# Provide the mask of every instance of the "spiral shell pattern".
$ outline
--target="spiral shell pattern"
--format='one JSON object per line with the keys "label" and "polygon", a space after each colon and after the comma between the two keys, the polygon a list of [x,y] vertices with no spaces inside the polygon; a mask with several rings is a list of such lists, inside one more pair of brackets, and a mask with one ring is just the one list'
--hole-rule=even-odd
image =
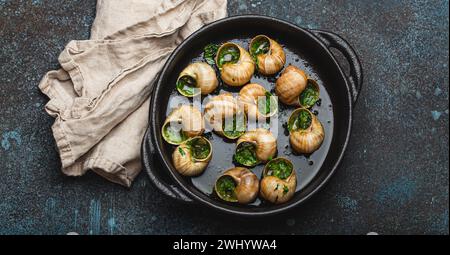
{"label": "spiral shell pattern", "polygon": [[286,62],[286,56],[284,51],[280,44],[274,40],[264,35],[259,35],[254,37],[250,43],[250,47],[259,40],[267,40],[269,43],[269,52],[255,56],[257,65],[257,69],[261,74],[266,75],[272,75],[278,72],[282,69]]}
{"label": "spiral shell pattern", "polygon": [[[254,62],[252,58],[248,52],[240,46],[234,43],[229,42],[222,45],[219,49],[216,58],[216,63],[220,70],[221,78],[225,83],[231,86],[241,86],[249,82],[253,75],[255,70]],[[235,63],[226,63],[220,66],[218,60],[221,50],[226,47],[236,47],[239,51],[239,60]]]}
{"label": "spiral shell pattern", "polygon": [[226,123],[223,121],[230,121],[233,117],[240,116],[242,113],[240,109],[239,105],[236,100],[231,93],[227,92],[213,97],[209,100],[205,106],[204,114],[204,118],[206,122],[210,125],[217,134],[224,136],[223,124]]}
{"label": "spiral shell pattern", "polygon": [[308,78],[304,71],[294,66],[290,65],[290,66],[286,67],[279,78],[278,78],[276,82],[275,89],[276,94],[282,103],[289,105],[299,105],[298,99],[300,95],[306,87]]}
{"label": "spiral shell pattern", "polygon": [[262,128],[258,128],[252,131],[248,131],[239,138],[237,142],[237,146],[244,142],[248,142],[256,144],[256,149],[255,151],[257,159],[261,162],[265,162],[272,158],[276,155],[277,151],[277,142],[275,137],[269,130]]}
{"label": "spiral shell pattern", "polygon": [[268,92],[262,85],[255,83],[251,83],[246,85],[240,90],[239,95],[240,102],[243,106],[247,115],[251,119],[265,118],[275,115],[278,109],[277,101],[270,98],[271,102],[275,103],[275,105],[271,105],[270,113],[262,113],[258,108],[258,98],[266,98],[266,94]]}
{"label": "spiral shell pattern", "polygon": [[295,169],[292,168],[291,174],[285,179],[281,179],[275,176],[266,175],[268,170],[267,167],[271,161],[282,160],[288,162],[293,167],[291,162],[284,158],[276,158],[269,162],[266,166],[263,173],[263,178],[260,184],[260,194],[263,199],[272,203],[276,204],[280,204],[284,203],[288,201],[292,198],[295,193],[297,184],[297,179]]}
{"label": "spiral shell pattern", "polygon": [[204,121],[201,112],[196,108],[191,105],[182,105],[172,111],[166,119],[163,125],[162,130],[163,137],[168,143],[176,145],[180,144],[184,140],[173,141],[170,137],[166,135],[165,129],[169,126],[176,125],[180,129],[180,133],[187,138],[196,136],[201,135],[204,131]]}
{"label": "spiral shell pattern", "polygon": [[289,138],[291,146],[295,152],[300,153],[309,154],[317,150],[321,145],[323,141],[325,136],[324,129],[322,125],[315,115],[308,110],[304,108],[299,108],[293,112],[290,118],[291,119],[294,114],[298,111],[306,111],[310,114],[311,118],[311,123],[308,128],[304,129],[291,130]]}
{"label": "spiral shell pattern", "polygon": [[[206,63],[202,62],[196,62],[188,65],[180,74],[177,81],[186,76],[191,77],[195,82],[195,87],[200,89],[202,95],[206,95],[212,92],[217,88],[218,84],[218,80],[216,74],[214,70],[211,66]],[[179,90],[182,95],[188,96],[183,93]]]}
{"label": "spiral shell pattern", "polygon": [[[184,142],[177,147],[172,154],[172,158],[173,164],[175,168],[181,175],[188,176],[196,176],[200,174],[205,170],[209,163],[212,157],[212,146],[210,142],[206,138],[198,136],[199,137],[194,137]],[[204,158],[196,158],[192,150],[192,145],[189,143],[196,139],[200,139],[199,140],[203,141],[204,145],[209,147],[209,151],[208,155]]]}
{"label": "spiral shell pattern", "polygon": [[[242,167],[236,167],[226,171],[222,176],[228,176],[232,177],[236,184],[234,192],[237,200],[224,199],[224,198],[218,188],[217,181],[215,187],[216,194],[218,194],[220,198],[230,202],[237,202],[241,204],[247,204],[253,202],[256,198],[258,194],[259,190],[259,181],[256,175],[247,169]],[[218,180],[221,178],[219,176]]]}

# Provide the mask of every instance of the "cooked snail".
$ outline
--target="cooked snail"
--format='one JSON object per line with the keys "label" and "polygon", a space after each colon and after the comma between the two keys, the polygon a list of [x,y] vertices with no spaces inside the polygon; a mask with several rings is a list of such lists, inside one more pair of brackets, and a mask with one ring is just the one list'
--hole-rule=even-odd
{"label": "cooked snail", "polygon": [[315,115],[305,108],[298,108],[293,112],[289,118],[288,123],[288,129],[290,134],[289,139],[291,145],[295,152],[308,154],[313,152],[318,149],[321,145],[325,136],[323,127],[322,125]]}
{"label": "cooked snail", "polygon": [[225,201],[230,202],[237,202],[241,204],[247,204],[252,202],[256,199],[259,189],[259,182],[257,176],[253,173],[247,169],[242,167],[236,167],[226,171],[223,175],[218,178],[215,184],[215,191],[219,198]]}
{"label": "cooked snail", "polygon": [[200,174],[205,170],[211,159],[212,155],[212,146],[208,139],[200,136],[196,136],[185,141],[176,148],[172,154],[172,158],[175,169],[182,175],[187,176],[196,176]]}
{"label": "cooked snail", "polygon": [[181,72],[178,78],[176,85],[177,89],[179,93],[187,97],[192,97],[200,93],[203,95],[206,95],[212,92],[216,89],[218,85],[218,81],[214,69],[209,65],[205,63],[201,62],[197,62],[189,65]]}
{"label": "cooked snail", "polygon": [[280,204],[286,202],[292,198],[295,192],[297,184],[296,175],[292,162],[287,159],[283,158],[275,158],[267,163],[263,171],[263,177],[261,181],[261,186],[260,193],[261,197],[270,202],[276,204]]}
{"label": "cooked snail", "polygon": [[264,35],[258,35],[251,40],[249,48],[250,54],[255,60],[258,72],[264,75],[271,75],[276,73],[280,71],[283,67],[286,62],[286,56],[284,52],[282,47],[275,41]]}
{"label": "cooked snail", "polygon": [[277,95],[281,102],[288,105],[299,105],[299,98],[300,94],[304,91],[307,85],[308,81],[307,75],[300,69],[294,66],[290,65],[282,72],[281,76],[277,79],[275,87],[275,91]]}
{"label": "cooked snail", "polygon": [[272,133],[268,129],[259,128],[252,131],[249,131],[244,134],[238,139],[236,149],[234,156],[234,160],[238,163],[245,166],[251,167],[263,162],[266,162],[270,159],[274,157],[277,152],[277,146],[276,139]]}
{"label": "cooked snail", "polygon": [[278,103],[275,97],[261,85],[254,83],[245,85],[240,91],[239,96],[240,101],[243,105],[246,113],[249,118],[254,119],[261,117],[265,118],[273,116],[277,112],[278,108]]}
{"label": "cooked snail", "polygon": [[188,138],[200,135],[204,132],[204,123],[201,112],[196,108],[190,105],[184,105],[172,111],[166,119],[163,125],[162,130],[162,135],[165,141],[169,143],[174,145],[178,145],[187,140]]}
{"label": "cooked snail", "polygon": [[236,139],[244,133],[246,129],[246,118],[245,114],[241,111],[238,104],[235,99],[231,93],[224,93],[217,96],[211,98],[205,107],[205,118],[206,122],[210,124],[216,133],[227,138],[232,139]]}
{"label": "cooked snail", "polygon": [[319,99],[320,94],[320,90],[318,85],[317,82],[311,79],[308,79],[306,88],[303,90],[299,97],[299,105],[305,108],[311,108]]}
{"label": "cooked snail", "polygon": [[238,45],[234,43],[229,42],[222,45],[218,50],[216,58],[216,64],[220,71],[222,80],[227,84],[231,86],[241,86],[249,82],[253,74],[255,69],[253,60],[249,53],[244,49]]}

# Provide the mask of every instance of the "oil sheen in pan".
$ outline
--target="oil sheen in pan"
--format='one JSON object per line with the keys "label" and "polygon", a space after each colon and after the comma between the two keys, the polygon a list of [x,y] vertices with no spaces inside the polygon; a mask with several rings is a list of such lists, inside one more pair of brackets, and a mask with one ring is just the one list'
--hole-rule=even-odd
{"label": "oil sheen in pan", "polygon": [[[297,175],[297,187],[296,191],[303,189],[314,177],[320,169],[325,159],[331,144],[333,133],[333,107],[327,91],[317,71],[300,55],[290,50],[288,46],[282,45],[286,54],[286,63],[285,67],[291,64],[305,71],[310,78],[318,82],[320,89],[320,101],[310,109],[318,118],[324,127],[325,135],[323,143],[319,149],[310,155],[297,155],[293,153],[289,143],[289,138],[286,124],[289,117],[292,112],[297,107],[287,106],[279,102],[277,147],[278,151],[278,156],[287,157],[293,162]],[[221,137],[212,132],[209,132],[204,134],[211,142],[213,146],[213,156],[207,168],[201,176],[190,178],[193,185],[204,193],[216,197],[213,191],[215,180],[225,171],[236,166],[233,162],[233,157],[236,145],[235,141],[228,140]],[[282,70],[276,76],[270,77],[263,76],[256,73],[253,77],[250,82],[260,84],[275,95],[274,90],[275,82]],[[219,94],[227,91],[237,95],[241,87],[236,88],[227,86],[220,82],[218,89],[213,94]],[[174,89],[169,100],[169,105],[174,106],[178,105],[183,102],[177,102],[176,98],[180,98],[178,92]],[[248,49],[248,43],[252,38],[247,38],[243,39],[236,39],[232,41]],[[261,178],[264,165],[262,164],[249,169]],[[267,204],[259,198],[249,206],[258,206]],[[192,62],[204,61],[202,55],[200,55],[192,60]],[[167,114],[171,112],[171,107],[167,107]],[[217,70],[217,76],[220,76]]]}

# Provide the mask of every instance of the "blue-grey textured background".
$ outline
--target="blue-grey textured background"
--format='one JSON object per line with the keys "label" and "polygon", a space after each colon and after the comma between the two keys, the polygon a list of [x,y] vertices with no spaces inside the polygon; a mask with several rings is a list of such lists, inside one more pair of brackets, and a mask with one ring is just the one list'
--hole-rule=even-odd
{"label": "blue-grey textured background", "polygon": [[37,86],[44,73],[59,67],[56,59],[66,43],[73,39],[87,39],[95,14],[96,0],[0,0],[0,234],[64,234],[73,231],[83,234],[230,234],[234,233],[261,234],[265,233],[302,234],[365,234],[372,231],[382,234],[449,234],[449,228],[449,153],[449,115],[448,111],[449,73],[449,12],[448,1],[296,1],[292,0],[272,1],[229,1],[229,14],[259,13],[286,19],[302,27],[328,29],[341,35],[353,45],[364,63],[365,83],[354,113],[354,127],[351,141],[340,168],[327,186],[316,196],[303,206],[284,215],[262,221],[232,219],[216,216],[208,210],[176,203],[161,195],[152,187],[144,174],[140,175],[130,190],[108,182],[92,173],[80,178],[65,177],[60,171],[59,159],[50,130],[53,119],[42,110],[47,100],[39,91]]}

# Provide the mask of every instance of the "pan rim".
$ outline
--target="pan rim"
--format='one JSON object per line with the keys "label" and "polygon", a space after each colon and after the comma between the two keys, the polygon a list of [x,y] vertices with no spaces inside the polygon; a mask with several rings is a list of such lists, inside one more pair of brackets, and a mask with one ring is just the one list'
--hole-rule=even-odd
{"label": "pan rim", "polygon": [[277,22],[281,25],[290,27],[306,34],[320,46],[331,59],[336,67],[339,73],[344,79],[346,89],[348,105],[348,124],[347,133],[345,136],[345,140],[335,162],[322,181],[317,185],[307,194],[299,200],[289,204],[281,205],[275,208],[270,208],[263,211],[256,211],[246,210],[242,207],[235,207],[229,206],[229,208],[212,202],[199,196],[190,190],[182,181],[182,177],[176,174],[168,162],[163,159],[161,148],[156,135],[158,128],[155,123],[157,115],[155,111],[150,110],[151,134],[158,157],[161,161],[163,166],[169,169],[170,176],[175,182],[190,198],[199,203],[224,213],[241,216],[268,216],[278,214],[303,204],[319,191],[320,191],[336,171],[340,164],[347,148],[350,139],[353,119],[353,104],[349,82],[347,77],[344,73],[340,64],[331,52],[320,39],[307,29],[302,28],[285,20],[262,15],[237,15],[221,19],[204,26],[192,34],[181,43],[172,53],[169,57],[161,70],[159,78],[154,86],[151,98],[150,109],[154,109],[156,101],[155,97],[159,92],[162,87],[161,82],[161,78],[167,71],[168,67],[173,61],[176,55],[192,40],[199,34],[214,27],[231,21],[251,19],[256,20],[261,20]]}

